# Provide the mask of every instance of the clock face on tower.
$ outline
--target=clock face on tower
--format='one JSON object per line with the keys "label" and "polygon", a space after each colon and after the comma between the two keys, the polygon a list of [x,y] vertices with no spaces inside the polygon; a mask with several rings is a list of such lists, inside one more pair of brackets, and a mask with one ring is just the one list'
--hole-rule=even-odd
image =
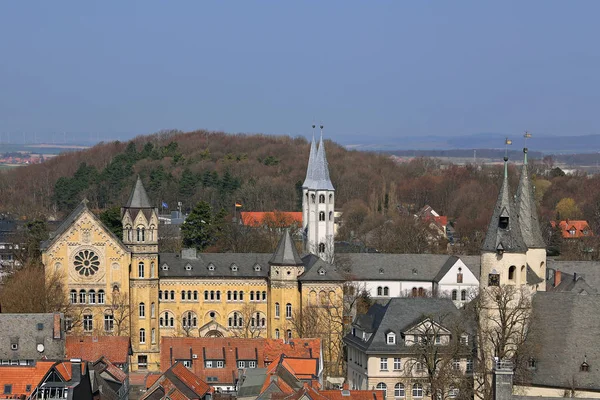
{"label": "clock face on tower", "polygon": [[75,269],[80,275],[85,276],[92,276],[98,271],[100,263],[99,257],[91,250],[82,250],[77,253],[74,258],[74,265]]}

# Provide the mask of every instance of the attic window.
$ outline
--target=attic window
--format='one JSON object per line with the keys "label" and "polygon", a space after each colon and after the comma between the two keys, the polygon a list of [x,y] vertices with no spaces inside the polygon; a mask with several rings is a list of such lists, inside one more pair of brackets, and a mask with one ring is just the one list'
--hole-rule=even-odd
{"label": "attic window", "polygon": [[169,268],[167,264],[165,264],[162,266],[162,270],[167,271]]}
{"label": "attic window", "polygon": [[537,364],[535,359],[532,356],[528,361],[527,367],[532,370],[536,369]]}
{"label": "attic window", "polygon": [[232,264],[231,267],[231,271],[236,272],[238,271],[238,266],[236,264]]}
{"label": "attic window", "polygon": [[209,271],[214,271],[215,269],[215,268],[214,264],[210,263],[207,268],[208,268]]}
{"label": "attic window", "polygon": [[499,228],[503,229],[507,229],[508,228],[509,220],[508,216],[500,216],[499,219]]}
{"label": "attic window", "polygon": [[318,274],[322,276],[326,274],[326,271],[325,270],[321,268],[321,269],[318,270]]}
{"label": "attic window", "polygon": [[584,361],[581,365],[580,368],[580,372],[589,372],[589,365],[588,363]]}
{"label": "attic window", "polygon": [[190,264],[186,264],[185,269],[186,271],[190,271],[192,270],[192,266]]}
{"label": "attic window", "polygon": [[379,269],[379,274],[383,274],[384,273],[384,269],[382,268]]}
{"label": "attic window", "polygon": [[254,271],[258,272],[261,271],[261,266],[258,264],[257,263],[254,267]]}
{"label": "attic window", "polygon": [[396,344],[396,336],[394,332],[388,332],[386,336],[386,342],[389,346],[390,345]]}
{"label": "attic window", "polygon": [[37,330],[40,331],[44,329],[44,324],[42,323],[37,323]]}
{"label": "attic window", "polygon": [[11,350],[18,350],[18,343],[11,343]]}

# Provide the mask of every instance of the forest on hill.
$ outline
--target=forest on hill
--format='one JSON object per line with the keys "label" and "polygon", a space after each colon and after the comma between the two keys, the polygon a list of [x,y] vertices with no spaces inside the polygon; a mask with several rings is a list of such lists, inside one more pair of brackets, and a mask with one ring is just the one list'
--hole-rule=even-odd
{"label": "forest on hill", "polygon": [[[99,211],[121,206],[126,202],[137,176],[141,177],[152,201],[160,210],[164,202],[172,211],[180,201],[185,212],[203,200],[215,209],[232,213],[236,202],[241,203],[244,211],[301,210],[300,189],[305,176],[310,144],[302,137],[230,134],[200,130],[195,132],[165,131],[124,142],[103,143],[82,151],[66,153],[45,162],[0,173],[0,211],[21,219],[62,219],[84,198],[88,198],[90,207]],[[447,215],[455,229],[458,242],[453,252],[477,254],[488,223],[501,181],[502,168],[498,166],[456,165],[442,166],[436,159],[416,158],[406,163],[395,163],[388,155],[350,150],[330,141],[325,141],[332,182],[336,188],[336,207],[344,212],[343,223],[338,240],[372,237],[385,239],[376,246],[382,252],[446,252],[446,245],[422,246],[428,235],[409,215],[428,204],[441,215]],[[600,233],[600,176],[566,175],[552,165],[552,160],[546,157],[543,162],[530,163],[530,174],[535,185],[539,211],[547,241],[560,242],[550,227],[550,221],[557,219],[586,219],[595,233]],[[597,258],[599,246],[578,243],[569,258]],[[510,183],[515,194],[520,168],[510,164]],[[555,247],[566,244],[550,243]]]}

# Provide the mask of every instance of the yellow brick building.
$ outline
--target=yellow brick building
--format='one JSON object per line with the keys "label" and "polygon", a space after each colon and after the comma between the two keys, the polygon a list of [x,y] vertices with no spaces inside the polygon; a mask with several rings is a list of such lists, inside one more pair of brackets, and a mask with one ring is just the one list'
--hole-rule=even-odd
{"label": "yellow brick building", "polygon": [[[288,338],[297,335],[294,323],[307,303],[323,305],[325,296],[330,301],[341,301],[343,280],[331,265],[312,253],[300,258],[288,231],[284,233],[274,254],[197,253],[192,249],[185,249],[180,253],[160,253],[158,246],[158,210],[152,205],[139,176],[127,203],[122,209],[123,237],[117,238],[88,208],[85,199],[42,246],[42,258],[47,274],[57,270],[62,276],[75,309],[72,330],[79,333],[130,335],[133,349],[132,369],[158,370],[159,366],[159,346],[161,336],[180,336],[213,337],[222,336]],[[315,195],[304,208],[307,213],[316,214],[322,205]],[[305,229],[311,231],[320,227],[324,233],[311,236],[325,242],[323,223],[333,225],[332,219],[324,221],[317,227],[306,224]],[[316,162],[314,139],[306,182],[311,183],[311,164]],[[326,165],[323,146],[319,158]]]}

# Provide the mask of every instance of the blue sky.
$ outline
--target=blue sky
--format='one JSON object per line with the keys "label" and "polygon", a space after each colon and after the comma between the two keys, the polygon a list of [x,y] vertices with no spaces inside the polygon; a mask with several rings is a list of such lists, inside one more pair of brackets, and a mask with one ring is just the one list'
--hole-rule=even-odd
{"label": "blue sky", "polygon": [[238,132],[307,135],[313,120],[325,123],[327,136],[344,143],[397,139],[407,136],[464,135],[486,132],[509,134],[527,129],[538,135],[574,135],[599,133],[600,87],[600,54],[598,50],[600,1],[526,1],[437,1],[143,1],[1,1],[0,11],[0,133],[31,138],[35,131],[38,141],[66,131],[70,137],[110,139],[123,138],[170,128],[189,130],[200,128]]}

